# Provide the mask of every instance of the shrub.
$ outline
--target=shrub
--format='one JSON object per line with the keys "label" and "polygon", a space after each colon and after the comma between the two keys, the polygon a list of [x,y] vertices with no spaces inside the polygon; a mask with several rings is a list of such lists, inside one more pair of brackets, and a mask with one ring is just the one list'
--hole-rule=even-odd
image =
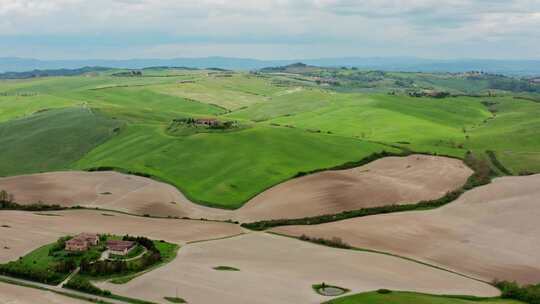
{"label": "shrub", "polygon": [[88,280],[80,276],[75,276],[67,282],[64,286],[64,288],[72,289],[75,290],[79,291],[96,295],[109,296],[111,295],[111,292],[107,290],[102,290],[95,286]]}
{"label": "shrub", "polygon": [[500,281],[495,281],[494,285],[501,290],[502,293],[501,298],[513,299],[525,302],[531,304],[540,304],[540,284],[536,285],[531,285],[519,286],[516,282]]}
{"label": "shrub", "polygon": [[303,234],[303,235],[300,236],[300,240],[306,241],[323,245],[338,248],[348,249],[352,248],[350,245],[342,241],[342,239],[338,237],[334,237],[330,240],[322,238],[314,238],[307,236]]}

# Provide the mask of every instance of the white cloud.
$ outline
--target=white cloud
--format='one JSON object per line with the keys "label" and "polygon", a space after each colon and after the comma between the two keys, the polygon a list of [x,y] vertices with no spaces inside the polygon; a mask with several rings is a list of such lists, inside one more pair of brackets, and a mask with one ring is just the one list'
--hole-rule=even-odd
{"label": "white cloud", "polygon": [[[240,56],[250,55],[245,50],[250,49],[254,51],[264,45],[280,45],[290,48],[291,57],[305,50],[307,56],[329,56],[354,55],[358,53],[387,51],[392,48],[395,53],[405,51],[412,55],[448,56],[453,52],[448,47],[470,46],[473,41],[479,42],[470,53],[487,54],[480,43],[485,41],[505,43],[503,41],[523,42],[527,39],[533,48],[540,48],[540,1],[534,0],[185,0],[0,0],[0,36],[25,37],[56,37],[52,41],[62,40],[62,36],[81,38],[88,37],[97,48],[105,49],[99,40],[110,41],[122,36],[133,43],[140,37],[137,47],[143,53],[167,49],[172,45],[189,45],[207,55],[219,55],[220,45],[224,53],[233,52],[235,44]],[[49,42],[47,47],[54,48],[54,42]],[[9,40],[15,50],[15,42]],[[517,50],[517,54],[524,54],[522,50]],[[7,46],[0,41],[0,46]]]}

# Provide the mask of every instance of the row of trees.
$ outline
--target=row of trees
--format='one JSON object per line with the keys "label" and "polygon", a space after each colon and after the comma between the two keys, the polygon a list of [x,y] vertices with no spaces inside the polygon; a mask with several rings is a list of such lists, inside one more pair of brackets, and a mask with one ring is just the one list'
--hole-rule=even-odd
{"label": "row of trees", "polygon": [[[15,202],[15,197],[13,194],[9,193],[5,190],[0,190],[0,210],[11,210],[34,211],[55,211],[67,209],[57,204],[49,205],[41,202],[30,204],[26,204],[22,205]],[[78,207],[73,207],[76,208]]]}
{"label": "row of trees", "polygon": [[540,304],[540,284],[536,285],[532,285],[520,286],[515,282],[501,281],[497,281],[493,284],[500,289],[502,293],[501,297],[503,298],[519,300],[531,304]]}
{"label": "row of trees", "polygon": [[455,191],[449,192],[444,196],[435,200],[424,201],[414,204],[389,205],[376,207],[364,208],[356,210],[346,211],[340,213],[293,219],[282,219],[266,220],[249,223],[243,223],[241,226],[248,229],[259,231],[281,226],[294,225],[314,225],[354,218],[382,214],[419,210],[431,209],[440,207],[453,201],[463,194],[464,190],[460,189]]}
{"label": "row of trees", "polygon": [[10,276],[31,280],[43,283],[57,285],[65,278],[65,274],[55,271],[55,269],[47,269],[43,270],[34,268],[24,264],[14,261],[16,262],[10,262],[6,264],[0,265],[0,274]]}

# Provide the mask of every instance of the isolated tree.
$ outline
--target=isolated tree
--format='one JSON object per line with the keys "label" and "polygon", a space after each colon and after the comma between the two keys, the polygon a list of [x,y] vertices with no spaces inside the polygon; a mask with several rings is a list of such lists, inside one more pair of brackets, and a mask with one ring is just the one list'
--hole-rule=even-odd
{"label": "isolated tree", "polygon": [[8,191],[2,190],[0,192],[0,202],[7,202],[9,197],[8,193],[6,192]]}

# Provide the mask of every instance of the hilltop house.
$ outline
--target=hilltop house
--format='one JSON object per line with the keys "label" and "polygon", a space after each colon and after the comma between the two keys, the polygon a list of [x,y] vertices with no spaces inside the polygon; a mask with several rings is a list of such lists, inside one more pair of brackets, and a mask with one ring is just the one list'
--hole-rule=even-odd
{"label": "hilltop house", "polygon": [[110,254],[117,255],[122,255],[120,256],[126,255],[132,250],[135,248],[136,243],[131,241],[117,240],[108,240],[106,244],[107,249],[108,249]]}
{"label": "hilltop house", "polygon": [[97,234],[86,233],[82,233],[78,235],[67,241],[66,240],[65,246],[65,250],[68,251],[84,251],[88,250],[90,246],[94,246],[98,244],[99,242],[99,238]]}
{"label": "hilltop house", "polygon": [[199,125],[216,126],[220,123],[219,122],[217,119],[213,118],[201,118],[199,119],[195,119],[195,123]]}

